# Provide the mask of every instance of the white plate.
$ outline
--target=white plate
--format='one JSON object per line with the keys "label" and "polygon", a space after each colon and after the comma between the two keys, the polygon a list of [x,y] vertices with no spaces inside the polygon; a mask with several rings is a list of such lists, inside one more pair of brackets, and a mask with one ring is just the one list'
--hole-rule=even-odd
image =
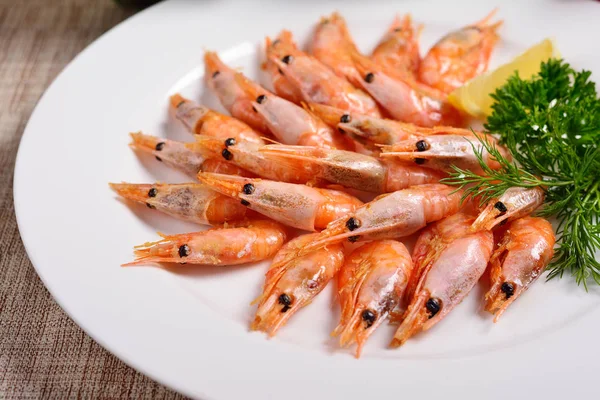
{"label": "white plate", "polygon": [[[175,91],[222,109],[201,84],[203,49],[217,49],[225,60],[254,77],[258,74],[257,49],[265,35],[275,35],[282,28],[291,29],[302,42],[320,16],[338,9],[345,16],[360,47],[366,51],[378,40],[396,12],[412,12],[416,20],[427,24],[421,41],[424,50],[447,31],[482,18],[495,6],[486,1],[423,1],[387,3],[315,0],[292,2],[169,1],[146,10],[107,33],[77,57],[49,88],[37,106],[23,136],[16,167],[14,197],[19,226],[27,251],[41,278],[61,306],[94,339],[129,364],[161,382],[194,397],[218,399],[394,398],[412,396],[423,398],[517,398],[528,393],[546,399],[587,394],[595,384],[600,351],[596,343],[600,325],[598,311],[599,291],[595,286],[588,295],[569,278],[545,283],[541,280],[494,326],[490,317],[478,311],[483,288],[478,288],[438,326],[396,350],[386,349],[394,328],[383,325],[369,342],[360,361],[354,359],[350,351],[340,350],[329,336],[338,316],[331,290],[323,292],[311,306],[297,314],[275,339],[269,341],[261,334],[248,332],[247,326],[254,310],[249,303],[260,291],[266,265],[222,268],[182,267],[175,273],[155,268],[122,268],[118,265],[132,258],[132,246],[157,237],[155,231],[178,233],[198,228],[117,200],[106,184],[110,181],[180,181],[184,179],[151,158],[139,158],[128,147],[128,132],[142,129],[147,133],[178,138],[187,138],[167,117],[167,96]],[[503,2],[499,16],[505,19],[501,43],[493,57],[494,67],[547,36],[554,36],[565,57],[575,66],[600,72],[600,56],[588,42],[599,35],[600,5],[592,1]]]}

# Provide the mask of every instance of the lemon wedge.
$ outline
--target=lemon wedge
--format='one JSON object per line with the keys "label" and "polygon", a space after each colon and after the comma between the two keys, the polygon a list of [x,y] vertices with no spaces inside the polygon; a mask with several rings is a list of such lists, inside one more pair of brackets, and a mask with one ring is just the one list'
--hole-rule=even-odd
{"label": "lemon wedge", "polygon": [[497,88],[501,86],[517,71],[522,79],[527,79],[539,72],[541,63],[551,58],[559,58],[560,55],[554,43],[551,39],[546,39],[541,42],[531,47],[508,63],[475,78],[453,91],[448,98],[449,102],[457,108],[465,112],[474,117],[483,119],[491,114],[491,107],[494,101],[490,96]]}

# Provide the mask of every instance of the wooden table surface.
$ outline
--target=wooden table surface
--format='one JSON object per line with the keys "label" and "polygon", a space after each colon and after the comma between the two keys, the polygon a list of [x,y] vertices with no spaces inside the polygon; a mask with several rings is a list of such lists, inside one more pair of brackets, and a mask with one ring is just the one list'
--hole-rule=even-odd
{"label": "wooden table surface", "polygon": [[0,0],[0,399],[76,398],[93,399],[137,398],[178,399],[182,397],[132,369],[98,345],[77,326],[54,301],[40,280],[26,254],[19,235],[14,213],[13,196],[13,175],[15,158],[21,136],[32,111],[40,97],[55,77],[79,52],[100,35],[133,13],[118,6],[111,0]]}

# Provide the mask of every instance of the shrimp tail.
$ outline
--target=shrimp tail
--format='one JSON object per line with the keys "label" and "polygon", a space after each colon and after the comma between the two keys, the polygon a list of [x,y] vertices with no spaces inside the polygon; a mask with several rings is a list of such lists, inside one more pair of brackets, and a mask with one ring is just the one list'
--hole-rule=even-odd
{"label": "shrimp tail", "polygon": [[396,348],[401,346],[412,336],[422,330],[425,323],[429,317],[426,307],[426,303],[430,296],[428,290],[423,290],[417,296],[416,294],[406,312],[405,317],[395,334],[390,344],[390,348]]}

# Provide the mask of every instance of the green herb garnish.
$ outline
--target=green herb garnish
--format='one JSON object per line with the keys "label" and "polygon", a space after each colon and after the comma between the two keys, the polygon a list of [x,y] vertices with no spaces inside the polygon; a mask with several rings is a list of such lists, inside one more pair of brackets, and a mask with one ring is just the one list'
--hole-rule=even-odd
{"label": "green herb garnish", "polygon": [[545,217],[555,216],[559,222],[558,235],[558,247],[550,265],[548,278],[561,277],[568,271],[587,288],[588,277],[600,285],[600,264],[594,255],[600,248],[600,229],[598,225],[600,210],[600,156],[598,146],[600,142],[600,104],[594,83],[589,80],[591,73],[587,71],[576,72],[565,61],[553,59],[542,63],[540,73],[527,81],[515,74],[491,96],[495,100],[491,115],[484,126],[488,132],[499,135],[501,143],[509,149],[514,158],[513,162],[507,161],[486,139],[478,138],[483,145],[498,161],[502,167],[498,171],[488,168],[481,157],[482,151],[477,152],[480,164],[488,176],[479,176],[471,172],[457,168],[444,182],[465,188],[466,194],[479,195],[483,203],[500,195],[511,186],[526,187],[542,186],[546,191],[545,204],[538,214]]}

